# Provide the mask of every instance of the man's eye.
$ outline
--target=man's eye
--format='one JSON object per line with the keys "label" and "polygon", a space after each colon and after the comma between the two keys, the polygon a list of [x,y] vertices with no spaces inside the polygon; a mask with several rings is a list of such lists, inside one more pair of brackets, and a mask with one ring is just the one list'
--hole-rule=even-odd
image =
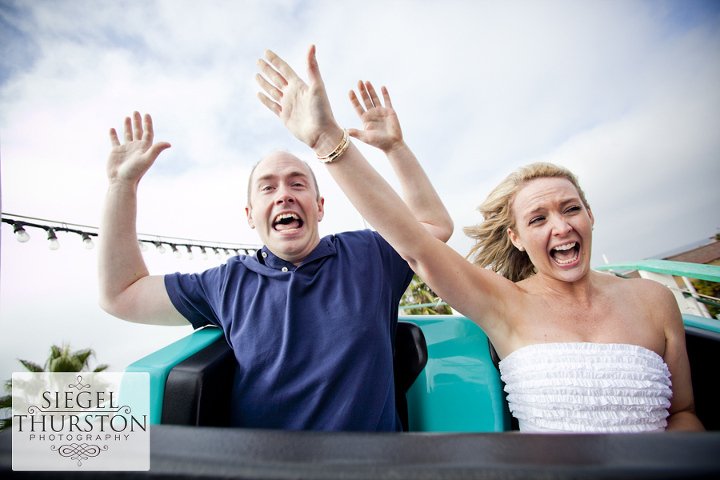
{"label": "man's eye", "polygon": [[578,212],[581,210],[580,206],[575,206],[568,208],[566,211],[566,213],[573,213]]}

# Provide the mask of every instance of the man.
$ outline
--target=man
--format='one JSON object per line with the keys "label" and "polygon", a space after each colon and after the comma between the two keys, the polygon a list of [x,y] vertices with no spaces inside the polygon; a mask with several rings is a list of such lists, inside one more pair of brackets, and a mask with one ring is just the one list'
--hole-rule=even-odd
{"label": "man", "polygon": [[[320,197],[314,175],[306,163],[286,152],[275,152],[261,160],[250,175],[246,213],[250,227],[256,229],[264,245],[254,256],[231,257],[226,264],[199,274],[155,276],[149,275],[138,246],[135,224],[138,182],[169,143],[153,143],[152,118],[136,113],[124,123],[124,141],[121,145],[113,128],[110,133],[112,149],[108,162],[109,185],[101,224],[99,269],[101,306],[112,315],[133,322],[166,325],[218,325],[239,361],[233,391],[231,424],[242,427],[287,429],[393,431],[402,429],[395,408],[392,356],[399,300],[413,275],[409,267],[379,235],[371,231],[347,232],[320,238],[317,226],[324,216],[324,199]],[[411,210],[443,242],[452,235],[452,221],[429,181],[403,140],[392,106],[378,105],[360,113],[366,130],[351,132],[369,143],[382,146],[397,172]]]}

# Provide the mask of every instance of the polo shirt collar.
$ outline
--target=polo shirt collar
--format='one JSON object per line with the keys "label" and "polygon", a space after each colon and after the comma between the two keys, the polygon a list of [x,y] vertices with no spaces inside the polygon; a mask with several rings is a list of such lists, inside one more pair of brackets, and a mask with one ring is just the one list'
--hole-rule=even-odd
{"label": "polo shirt collar", "polygon": [[313,275],[323,262],[317,261],[327,257],[332,256],[336,254],[336,250],[333,242],[334,236],[330,235],[321,239],[319,243],[303,262],[297,267],[293,264],[278,257],[265,246],[256,252],[256,258],[258,262],[274,270],[287,271],[297,271]]}

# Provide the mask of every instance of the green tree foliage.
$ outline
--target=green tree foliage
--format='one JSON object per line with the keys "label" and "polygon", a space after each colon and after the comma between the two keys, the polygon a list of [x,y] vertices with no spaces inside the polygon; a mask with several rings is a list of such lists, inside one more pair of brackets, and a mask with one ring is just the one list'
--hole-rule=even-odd
{"label": "green tree foliage", "polygon": [[404,313],[410,315],[427,315],[452,314],[451,308],[446,304],[442,303],[441,299],[430,289],[420,277],[414,275],[412,280],[402,297],[400,302],[400,306],[422,305],[433,304],[432,306],[427,306],[404,310]]}
{"label": "green tree foliage", "polygon": [[[716,298],[720,298],[720,282],[714,282],[703,280],[694,280],[693,284],[695,288],[698,293]],[[718,315],[720,315],[720,309],[717,305],[705,304],[710,314],[716,318],[720,318]]]}
{"label": "green tree foliage", "polygon": [[[91,371],[89,363],[91,358],[95,356],[94,350],[90,349],[84,349],[75,351],[71,351],[69,345],[63,344],[61,348],[56,345],[51,346],[50,353],[43,366],[28,360],[18,359],[25,369],[32,373],[45,372],[76,372]],[[5,381],[4,388],[8,395],[0,397],[0,409],[3,413],[12,408],[12,380]],[[0,431],[12,426],[12,417],[8,417],[0,419]],[[100,372],[107,369],[108,365],[102,364],[94,368],[91,372]]]}

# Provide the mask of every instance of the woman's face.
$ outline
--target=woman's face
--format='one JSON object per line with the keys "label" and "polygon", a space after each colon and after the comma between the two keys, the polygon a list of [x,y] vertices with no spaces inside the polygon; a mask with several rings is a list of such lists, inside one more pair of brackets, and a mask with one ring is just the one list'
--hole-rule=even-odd
{"label": "woman's face", "polygon": [[515,227],[508,230],[508,235],[515,246],[528,254],[538,273],[569,282],[578,280],[585,276],[589,270],[592,236],[593,217],[591,212],[585,207],[575,186],[568,179],[553,177],[544,177],[531,180],[522,185],[516,193],[512,205]]}

